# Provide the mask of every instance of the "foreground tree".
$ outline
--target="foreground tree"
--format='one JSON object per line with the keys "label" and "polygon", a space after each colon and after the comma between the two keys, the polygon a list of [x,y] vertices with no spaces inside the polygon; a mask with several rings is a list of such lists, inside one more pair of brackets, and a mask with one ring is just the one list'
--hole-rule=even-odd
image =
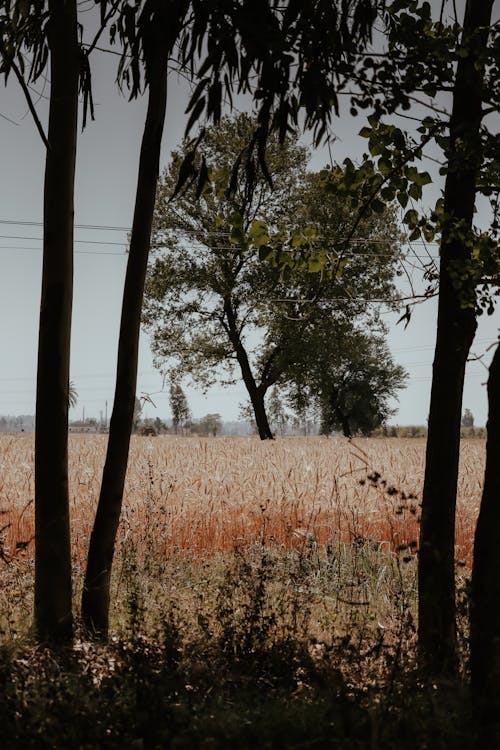
{"label": "foreground tree", "polygon": [[68,424],[69,376],[73,267],[73,204],[77,130],[78,92],[80,65],[80,50],[78,42],[76,0],[69,0],[64,3],[49,0],[46,30],[48,50],[50,55],[50,103],[44,189],[43,265],[38,354],[35,453],[35,624],[38,637],[44,640],[63,641],[72,638],[72,592],[68,481]]}
{"label": "foreground tree", "polygon": [[[265,158],[274,182],[272,190],[263,172],[258,170],[251,181],[243,179],[229,198],[226,189],[231,166],[251,138],[254,122],[247,116],[223,120],[219,128],[210,129],[205,136],[205,167],[210,181],[198,201],[194,186],[174,201],[170,201],[183,155],[174,153],[172,164],[159,186],[153,239],[156,255],[148,275],[144,321],[153,335],[153,349],[158,367],[188,375],[205,387],[219,378],[222,383],[233,382],[238,368],[251,402],[260,438],[272,438],[265,402],[267,391],[276,383],[286,381],[306,335],[325,319],[332,325],[363,319],[376,327],[381,325],[371,304],[371,296],[389,299],[394,292],[393,279],[399,250],[398,235],[391,212],[362,223],[354,243],[341,258],[334,247],[342,234],[349,209],[341,200],[325,199],[318,210],[318,177],[305,174],[306,151],[291,138],[282,145],[271,138]],[[266,253],[267,227],[285,231],[291,225],[298,226],[297,235],[322,234],[322,250],[329,253],[330,265],[322,275],[293,268],[292,256],[285,272],[276,264],[260,262],[256,246],[261,246],[260,256]],[[316,260],[308,259],[308,268],[314,270]]]}
{"label": "foreground tree", "polygon": [[470,614],[470,636],[472,695],[478,723],[482,733],[483,746],[497,746],[500,736],[500,581],[498,574],[498,540],[500,536],[500,514],[498,506],[500,497],[500,474],[498,466],[498,458],[500,454],[500,347],[498,345],[489,370],[488,390],[489,410],[487,428],[486,462],[484,483],[480,511],[475,532]]}
{"label": "foreground tree", "polygon": [[467,0],[461,42],[461,52],[457,65],[446,155],[448,164],[444,195],[441,237],[438,320],[429,416],[425,475],[423,492],[419,560],[419,647],[424,664],[435,673],[454,670],[457,662],[455,620],[455,522],[462,401],[466,362],[477,326],[475,288],[477,283],[473,260],[474,239],[472,230],[479,174],[483,159],[481,143],[481,122],[483,118],[484,86],[484,62],[493,2],[488,0],[479,3]]}
{"label": "foreground tree", "polygon": [[[166,111],[168,60],[183,25],[188,3],[182,1],[158,2],[153,0],[145,3],[137,18],[130,21],[131,8],[127,8],[123,28],[124,42],[132,47],[133,59],[137,60],[142,53],[144,58],[145,78],[149,93],[148,106],[141,147],[136,199],[123,297],[118,353],[117,375],[106,457],[98,505],[90,541],[82,600],[82,616],[87,626],[98,635],[106,638],[109,625],[110,585],[115,543],[121,510],[135,402],[141,312],[159,167],[160,151]],[[138,93],[140,85],[138,69],[132,65],[133,83],[133,95]]]}
{"label": "foreground tree", "polygon": [[[484,115],[498,110],[498,27],[491,24],[492,1],[477,3],[467,0],[462,28],[454,21],[445,25],[442,17],[433,22],[431,4],[395,2],[386,8],[387,54],[375,60],[369,55],[363,57],[356,79],[360,91],[352,97],[352,104],[372,112],[360,134],[368,139],[369,154],[358,168],[346,158],[343,178],[325,175],[325,188],[351,197],[356,208],[353,229],[362,217],[379,208],[379,201],[397,199],[403,208],[422,197],[422,188],[432,180],[428,173],[420,171],[420,160],[425,157],[428,144],[438,145],[444,154],[440,173],[446,175],[443,194],[429,217],[412,207],[404,214],[410,241],[440,237],[440,267],[423,269],[440,292],[424,483],[419,556],[419,647],[422,666],[435,675],[454,671],[457,664],[455,624],[455,518],[462,398],[466,362],[476,328],[476,315],[486,309],[490,314],[494,308],[488,285],[500,279],[498,244],[498,138]],[[413,133],[405,132],[394,124],[394,113],[405,116],[416,96],[430,111]],[[493,220],[489,232],[482,232],[472,224],[478,193],[491,199]],[[434,100],[437,91],[452,91],[452,113],[448,119],[441,109],[436,112]],[[390,115],[390,122],[383,121],[383,114]]]}

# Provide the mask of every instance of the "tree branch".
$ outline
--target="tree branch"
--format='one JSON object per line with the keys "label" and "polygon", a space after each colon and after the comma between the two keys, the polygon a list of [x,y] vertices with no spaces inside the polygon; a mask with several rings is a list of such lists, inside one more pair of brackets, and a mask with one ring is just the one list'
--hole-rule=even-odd
{"label": "tree branch", "polygon": [[50,145],[42,125],[35,108],[29,89],[19,68],[13,59],[11,62],[11,67],[23,91],[30,111],[38,131],[47,150],[50,150]]}

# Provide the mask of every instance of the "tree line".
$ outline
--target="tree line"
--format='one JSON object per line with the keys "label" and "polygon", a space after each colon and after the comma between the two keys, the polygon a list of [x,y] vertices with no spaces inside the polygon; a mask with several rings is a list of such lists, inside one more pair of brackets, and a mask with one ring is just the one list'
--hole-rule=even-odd
{"label": "tree line", "polygon": [[[135,397],[138,340],[159,169],[159,148],[165,120],[168,68],[174,60],[192,77],[194,87],[188,110],[186,132],[191,139],[180,162],[174,196],[192,188],[199,199],[212,180],[208,141],[191,133],[197,121],[220,123],[224,104],[241,92],[253,99],[256,128],[227,171],[226,199],[253,195],[259,172],[273,185],[266,155],[274,137],[282,144],[300,123],[321,143],[346,99],[352,114],[366,113],[369,122],[362,130],[369,153],[357,164],[350,160],[317,176],[317,190],[351,208],[351,220],[335,247],[337,268],[347,274],[346,250],[363,221],[381,216],[395,200],[407,211],[403,217],[411,238],[440,241],[440,270],[428,277],[440,295],[432,385],[419,551],[419,648],[422,667],[434,675],[453,674],[457,670],[454,537],[461,411],[465,367],[480,313],[493,313],[499,268],[498,237],[498,140],[488,116],[498,112],[499,48],[498,24],[492,24],[493,0],[466,0],[463,19],[447,19],[445,1],[437,15],[428,3],[415,0],[286,3],[269,0],[203,3],[199,0],[145,0],[135,5],[99,0],[101,27],[96,38],[108,27],[113,40],[121,45],[120,81],[129,86],[131,98],[147,90],[148,110],[143,135],[122,312],[115,398],[100,498],[90,544],[82,605],[84,621],[104,636],[108,626],[110,572],[121,505]],[[36,545],[35,620],[38,637],[58,642],[72,638],[72,598],[67,469],[67,422],[72,292],[73,191],[79,90],[83,95],[84,115],[92,112],[90,65],[92,48],[80,45],[77,0],[4,2],[0,10],[1,72],[17,78],[30,100],[28,84],[50,71],[50,109],[47,133],[33,111],[46,146],[42,293],[38,358],[35,466]],[[500,349],[496,350],[490,370],[487,457],[483,497],[476,533],[471,598],[471,661],[473,696],[479,716],[493,723],[499,700],[500,582],[495,570],[496,542],[500,530],[498,465]],[[261,225],[245,227],[238,216],[228,217],[234,237],[246,236],[270,266],[262,265],[262,275],[288,266],[291,275],[312,263],[320,275],[329,269],[332,253],[313,238],[282,230],[271,217]],[[282,354],[278,349],[258,383],[245,364],[232,297],[223,279],[221,315],[256,412],[260,395]],[[439,155],[443,194],[430,214],[416,208],[431,177],[420,169],[420,160],[430,145]],[[443,93],[452,98],[451,116],[437,107],[418,119],[416,133],[394,125],[395,116],[413,117],[412,108]],[[491,223],[487,232],[474,225],[474,212],[480,198],[491,202]],[[375,27],[384,40],[384,54],[375,53],[371,42]],[[331,392],[326,395],[333,413],[337,409]],[[30,52],[32,64],[27,68],[22,53]],[[269,343],[280,342],[278,327]],[[227,267],[240,261],[234,254]]]}

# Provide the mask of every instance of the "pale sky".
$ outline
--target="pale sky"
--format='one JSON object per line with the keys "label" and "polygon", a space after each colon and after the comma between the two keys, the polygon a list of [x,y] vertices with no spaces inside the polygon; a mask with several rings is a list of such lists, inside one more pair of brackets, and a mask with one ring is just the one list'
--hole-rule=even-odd
{"label": "pale sky", "polygon": [[[129,102],[117,90],[114,80],[118,57],[95,50],[92,65],[96,121],[89,123],[79,139],[76,178],[75,213],[75,229],[75,268],[71,376],[79,395],[78,404],[69,417],[98,416],[108,408],[108,418],[112,407],[122,289],[126,263],[126,236],[133,210],[140,143],[146,102]],[[0,415],[33,414],[35,410],[35,388],[40,290],[44,148],[16,82],[13,78],[6,89],[0,88],[0,347],[3,354],[0,369]],[[390,326],[389,343],[394,357],[409,373],[409,386],[399,394],[398,412],[390,422],[397,424],[424,424],[428,411],[435,332],[436,302],[432,300],[415,308],[409,328],[394,325],[398,315],[384,313]],[[485,423],[487,411],[485,382],[492,351],[485,351],[496,340],[500,324],[498,311],[491,317],[482,316],[473,349],[475,355],[485,354],[483,362],[471,362],[467,369],[464,405],[472,410],[477,425]],[[239,404],[247,399],[243,383],[228,389],[212,388],[206,396],[186,385],[185,389],[194,417],[217,411],[227,420],[238,419]],[[145,406],[146,416],[170,418],[167,393],[160,393],[163,378],[154,369],[147,335],[142,332],[138,393],[150,393],[157,407]],[[167,121],[163,144],[162,167],[167,165],[170,151],[181,141],[185,120],[186,84],[171,75]],[[349,156],[355,160],[366,143],[355,135],[364,124],[363,119],[345,116],[334,125],[338,139],[331,151],[335,162]],[[40,83],[33,94],[41,120],[46,123],[48,84]],[[315,153],[310,166],[318,170],[328,161],[328,152]],[[87,227],[114,227],[107,230]],[[433,188],[435,198],[440,185]]]}

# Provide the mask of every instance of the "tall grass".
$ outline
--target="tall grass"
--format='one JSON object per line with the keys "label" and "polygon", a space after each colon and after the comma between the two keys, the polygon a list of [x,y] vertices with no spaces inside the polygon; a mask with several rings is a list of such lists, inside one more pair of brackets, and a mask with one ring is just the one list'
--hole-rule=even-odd
{"label": "tall grass", "polygon": [[[361,439],[351,442],[334,438],[287,438],[263,443],[253,438],[225,438],[209,439],[160,437],[133,438],[126,485],[120,542],[133,539],[140,554],[163,554],[181,550],[203,556],[256,543],[274,544],[290,550],[313,541],[320,545],[367,540],[394,548],[409,545],[417,539],[424,464],[424,441],[419,439]],[[0,435],[0,507],[3,549],[6,556],[17,554],[32,555],[34,478],[32,435]],[[74,558],[78,563],[85,553],[99,491],[106,436],[70,436],[70,492]],[[458,495],[457,532],[457,559],[470,565],[474,527],[480,500],[484,462],[484,442],[463,440]]]}
{"label": "tall grass", "polygon": [[[28,632],[31,620],[33,577],[33,438],[28,435],[0,435],[0,680],[5,694],[0,706],[0,747],[173,748],[350,748],[367,749],[429,747],[449,750],[472,746],[475,731],[469,720],[467,697],[461,683],[428,686],[415,671],[416,558],[425,444],[421,439],[369,439],[285,438],[263,443],[253,438],[133,438],[112,582],[112,641],[103,648],[78,638],[71,654],[55,655],[32,644]],[[70,489],[76,612],[78,608],[86,551],[99,492],[106,436],[71,436],[70,441]],[[480,500],[485,444],[472,439],[462,443],[456,542],[459,617],[462,664],[466,669],[466,578],[471,561],[473,530]]]}

